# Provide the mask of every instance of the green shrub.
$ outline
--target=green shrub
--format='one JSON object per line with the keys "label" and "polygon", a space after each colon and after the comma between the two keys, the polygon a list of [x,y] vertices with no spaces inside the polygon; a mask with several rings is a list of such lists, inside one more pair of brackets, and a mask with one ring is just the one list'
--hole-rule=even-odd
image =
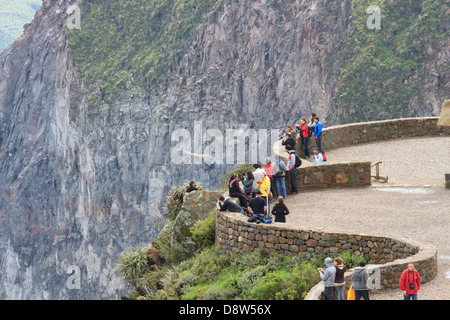
{"label": "green shrub", "polygon": [[119,260],[117,268],[117,272],[127,281],[132,285],[136,286],[139,279],[147,267],[147,257],[145,253],[145,249],[142,245],[138,245],[128,250],[123,252]]}
{"label": "green shrub", "polygon": [[212,211],[206,219],[197,221],[195,225],[191,229],[192,237],[194,241],[197,250],[201,248],[208,247],[214,244],[215,240],[215,211]]}
{"label": "green shrub", "polygon": [[100,99],[89,99],[89,103],[95,104],[112,103],[116,100],[122,90],[128,90],[126,83],[128,80],[145,89],[154,84],[162,81],[173,71],[177,68],[178,63],[186,49],[186,44],[199,24],[207,21],[207,14],[220,9],[221,0],[129,0],[125,1],[115,0],[104,1],[92,0],[83,0],[78,3],[82,14],[82,29],[68,30],[68,41],[76,68],[80,72],[85,83],[89,85],[96,84],[101,92]]}
{"label": "green shrub", "polygon": [[174,220],[177,216],[181,209],[183,202],[185,194],[194,191],[198,190],[202,190],[202,184],[194,181],[189,181],[191,182],[172,186],[167,197],[166,210],[168,214],[169,220]]}
{"label": "green shrub", "polygon": [[[339,68],[337,91],[335,96],[337,107],[334,118],[330,123],[347,123],[414,116],[410,107],[411,102],[420,97],[420,93],[431,74],[432,70],[427,65],[434,56],[428,54],[427,50],[432,49],[435,54],[442,50],[439,45],[445,35],[446,28],[440,22],[449,10],[449,6],[442,1],[380,0],[354,0],[352,4],[352,8],[350,24],[351,36],[344,38],[341,44],[337,47],[339,59],[343,61]],[[381,11],[381,29],[372,30],[367,27],[367,20],[369,16],[366,10],[371,5],[377,5]],[[333,0],[327,0],[327,6],[333,10],[338,10],[340,3]],[[338,16],[332,16],[337,25]],[[436,70],[446,65],[436,65]]]}
{"label": "green shrub", "polygon": [[236,173],[240,176],[238,177],[242,177],[245,175],[247,171],[253,172],[254,170],[253,165],[252,165],[247,162],[244,164],[243,164],[237,168],[231,170],[224,175],[223,180],[224,178],[224,182],[221,188],[228,189],[227,183],[230,178],[231,178],[232,174]]}

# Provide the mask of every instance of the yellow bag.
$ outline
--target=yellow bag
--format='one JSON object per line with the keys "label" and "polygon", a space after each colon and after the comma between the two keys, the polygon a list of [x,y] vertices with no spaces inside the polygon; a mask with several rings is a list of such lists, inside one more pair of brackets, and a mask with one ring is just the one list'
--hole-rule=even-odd
{"label": "yellow bag", "polygon": [[355,291],[353,289],[353,284],[352,284],[347,293],[347,300],[355,300]]}

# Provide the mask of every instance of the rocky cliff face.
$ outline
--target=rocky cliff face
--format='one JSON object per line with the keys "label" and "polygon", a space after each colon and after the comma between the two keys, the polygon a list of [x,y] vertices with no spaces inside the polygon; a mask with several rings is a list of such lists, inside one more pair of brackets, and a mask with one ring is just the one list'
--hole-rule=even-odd
{"label": "rocky cliff face", "polygon": [[350,24],[352,1],[225,1],[209,22],[200,24],[186,46],[176,69],[162,82],[142,88],[131,77],[114,102],[98,104],[93,110],[90,99],[101,86],[97,83],[88,86],[73,63],[74,53],[68,45],[64,24],[67,19],[66,8],[77,1],[44,0],[32,23],[26,26],[24,35],[0,56],[0,297],[14,299],[111,299],[126,294],[127,288],[114,271],[118,257],[123,250],[139,243],[150,243],[165,221],[163,206],[168,186],[192,179],[203,183],[204,188],[217,188],[222,182],[222,176],[231,166],[203,163],[190,165],[173,163],[171,151],[174,145],[170,134],[183,127],[192,133],[194,121],[202,121],[203,133],[208,129],[217,129],[225,135],[225,130],[242,128],[267,129],[281,128],[314,111],[325,119],[331,119],[335,111],[334,96],[339,80],[338,72],[343,59],[339,54],[343,41],[352,31]]}

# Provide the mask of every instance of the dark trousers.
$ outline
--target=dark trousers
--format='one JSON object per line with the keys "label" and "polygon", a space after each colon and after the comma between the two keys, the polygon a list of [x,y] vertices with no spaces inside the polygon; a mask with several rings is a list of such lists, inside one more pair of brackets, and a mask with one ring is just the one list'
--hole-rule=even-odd
{"label": "dark trousers", "polygon": [[268,219],[270,217],[270,213],[269,198],[265,196],[261,196],[261,198],[263,198],[265,200],[267,208],[265,214],[265,215]]}
{"label": "dark trousers", "polygon": [[332,297],[333,287],[324,287],[324,299],[327,300],[332,300]]}
{"label": "dark trousers", "polygon": [[271,189],[270,187],[273,196],[274,196],[275,199],[276,192],[275,183],[274,176],[270,176],[272,177],[269,177],[271,185]]}
{"label": "dark trousers", "polygon": [[296,174],[297,168],[294,167],[290,170],[292,171],[289,171],[292,188],[291,189],[292,194],[293,193],[297,193],[298,191],[296,176]]}
{"label": "dark trousers", "polygon": [[355,300],[360,300],[361,296],[364,300],[370,300],[369,297],[369,291],[367,290],[355,290]]}
{"label": "dark trousers", "polygon": [[236,197],[239,198],[240,204],[241,207],[243,208],[247,208],[247,200],[245,196],[243,194],[239,193],[234,193],[229,195],[232,197]]}
{"label": "dark trousers", "polygon": [[322,143],[322,134],[321,134],[317,137],[316,138],[316,145],[318,149],[318,151],[324,154],[325,154],[324,150],[323,150],[321,145]]}
{"label": "dark trousers", "polygon": [[309,141],[309,137],[303,137],[302,139],[305,152],[305,157],[310,157],[309,147],[308,145]]}

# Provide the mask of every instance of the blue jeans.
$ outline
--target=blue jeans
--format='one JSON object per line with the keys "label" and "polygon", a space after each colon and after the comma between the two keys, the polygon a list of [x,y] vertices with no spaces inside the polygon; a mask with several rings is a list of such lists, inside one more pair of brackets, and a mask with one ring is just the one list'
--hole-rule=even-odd
{"label": "blue jeans", "polygon": [[285,180],[284,176],[280,178],[275,177],[274,179],[275,183],[277,196],[281,196],[280,189],[280,185],[281,183],[282,194],[285,199],[286,197],[286,193]]}
{"label": "blue jeans", "polygon": [[310,157],[309,147],[308,145],[309,141],[309,137],[304,137],[302,138],[305,152],[305,157]]}
{"label": "blue jeans", "polygon": [[296,178],[296,174],[297,168],[293,167],[289,173],[290,173],[291,185],[292,185],[291,192],[293,193],[297,193],[298,191],[297,183]]}
{"label": "blue jeans", "polygon": [[335,288],[336,296],[336,300],[345,300],[344,297],[343,293],[344,289],[344,285],[340,286],[336,286]]}
{"label": "blue jeans", "polygon": [[417,294],[408,294],[404,295],[404,300],[412,300],[410,299],[414,300],[417,300]]}

